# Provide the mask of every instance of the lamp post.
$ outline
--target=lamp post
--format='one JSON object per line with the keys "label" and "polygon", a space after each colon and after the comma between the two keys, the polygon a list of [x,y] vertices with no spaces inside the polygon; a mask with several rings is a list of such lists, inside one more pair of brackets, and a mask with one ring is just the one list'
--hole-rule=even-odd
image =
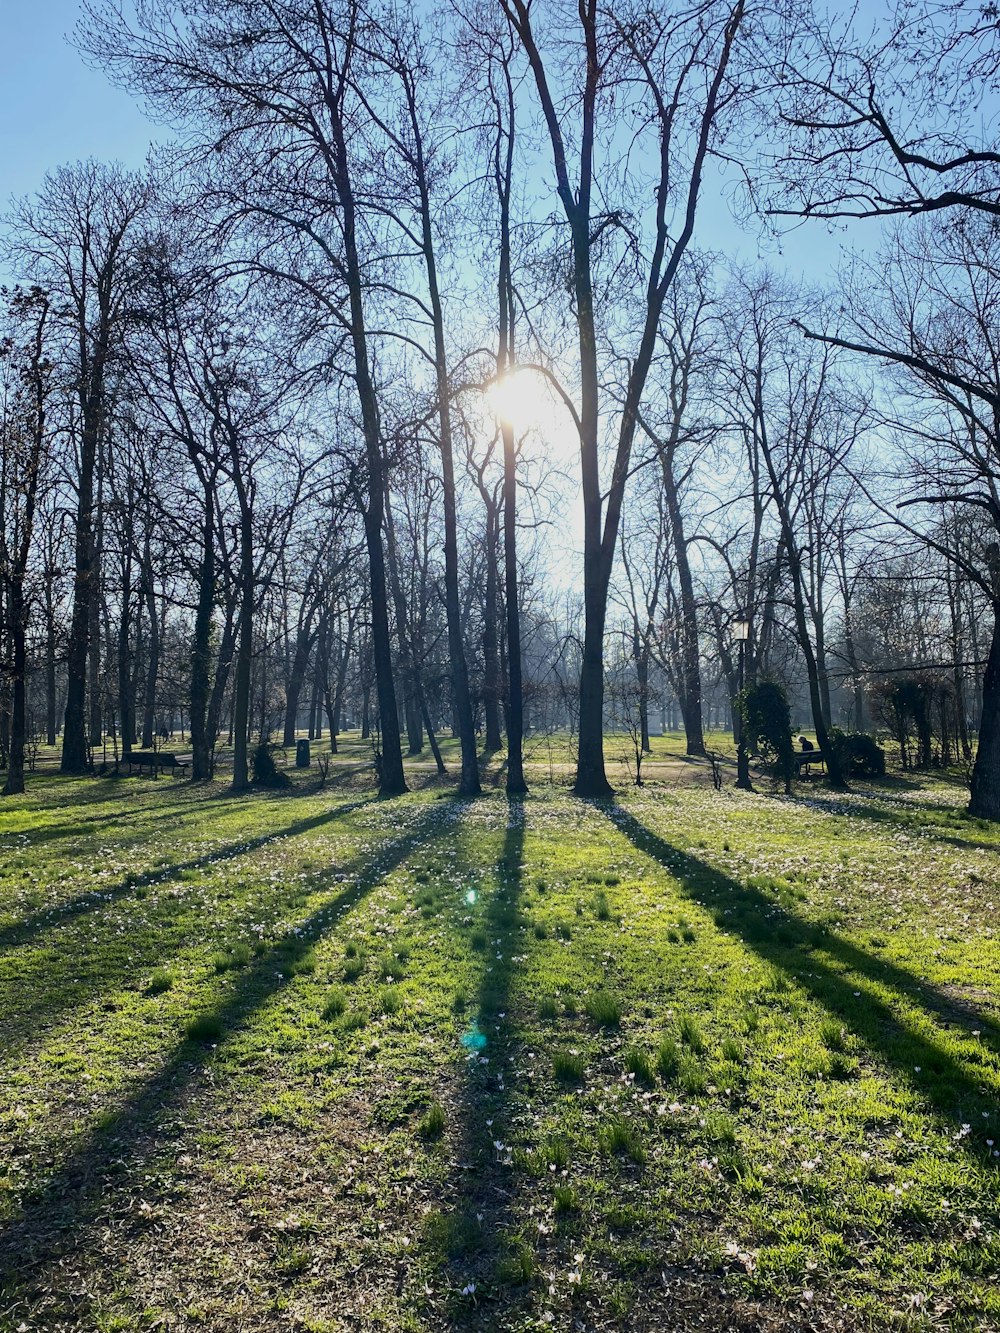
{"label": "lamp post", "polygon": [[[748,757],[745,743],[743,721],[738,710],[734,711],[734,723],[738,727],[737,744],[737,773],[736,788],[749,792],[753,790],[750,779]],[[740,616],[733,623],[733,636],[738,645],[738,695],[742,694],[745,681],[745,657],[746,645],[750,635],[750,621]]]}

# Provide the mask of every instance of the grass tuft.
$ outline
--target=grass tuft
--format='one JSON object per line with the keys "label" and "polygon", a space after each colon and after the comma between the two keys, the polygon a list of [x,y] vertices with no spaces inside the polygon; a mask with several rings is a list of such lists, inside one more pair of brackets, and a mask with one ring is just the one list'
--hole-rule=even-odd
{"label": "grass tuft", "polygon": [[221,1038],[223,1030],[221,1020],[213,1014],[204,1014],[196,1017],[189,1022],[185,1030],[185,1034],[188,1040],[204,1044],[217,1043]]}
{"label": "grass tuft", "polygon": [[591,1021],[599,1027],[607,1029],[619,1028],[622,1016],[621,1007],[616,999],[606,991],[598,991],[590,994],[586,1001],[586,1012]]}
{"label": "grass tuft", "polygon": [[173,987],[175,980],[174,976],[167,968],[158,968],[152,974],[146,989],[146,993],[152,996],[164,993]]}
{"label": "grass tuft", "polygon": [[556,1080],[561,1083],[576,1084],[583,1082],[585,1072],[585,1062],[580,1055],[567,1052],[557,1052],[553,1057],[553,1073]]}

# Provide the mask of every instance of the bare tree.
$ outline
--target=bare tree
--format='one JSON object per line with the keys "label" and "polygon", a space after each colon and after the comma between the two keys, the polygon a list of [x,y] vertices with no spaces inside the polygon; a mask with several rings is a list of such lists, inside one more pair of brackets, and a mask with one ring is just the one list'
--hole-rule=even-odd
{"label": "bare tree", "polygon": [[26,737],[27,641],[31,604],[28,583],[39,497],[47,479],[47,457],[50,446],[49,401],[53,391],[53,365],[47,345],[51,320],[51,298],[40,288],[1,294],[10,300],[0,345],[0,565],[0,584],[3,614],[0,618],[0,640],[10,638],[11,660],[5,666],[11,680],[10,734],[4,795],[23,793]]}
{"label": "bare tree", "polygon": [[[578,337],[579,412],[573,411],[580,440],[584,519],[584,640],[580,684],[580,728],[575,792],[587,796],[607,796],[611,791],[603,766],[604,640],[609,588],[639,411],[656,344],[663,305],[693,234],[703,173],[718,118],[735,93],[726,76],[745,14],[745,2],[699,5],[696,9],[647,12],[638,23],[625,10],[603,9],[589,0],[572,9],[553,6],[546,18],[526,0],[501,0],[531,71],[550,146],[558,199],[569,233],[569,282]],[[631,240],[640,222],[627,195],[617,207],[604,200],[603,187],[614,179],[617,171],[597,160],[605,116],[633,118],[653,136],[651,188],[656,199],[644,244],[636,242],[629,256],[640,274],[641,303],[636,344],[630,357],[617,425],[610,482],[601,478],[601,408],[609,408],[601,392],[599,353],[608,313],[601,303],[600,258],[616,237]],[[690,139],[683,133],[688,121],[694,121]]]}
{"label": "bare tree", "polygon": [[[913,225],[897,234],[884,255],[879,279],[886,299],[874,309],[869,284],[858,285],[852,305],[855,337],[846,338],[801,326],[806,337],[875,358],[903,371],[898,380],[915,412],[892,413],[906,457],[898,522],[959,568],[986,596],[994,615],[994,630],[983,681],[979,741],[972,778],[971,811],[985,818],[1000,819],[1000,380],[996,369],[1000,362],[1000,244],[993,222],[972,215],[951,226]],[[933,526],[918,528],[907,518],[941,508],[963,508],[983,519],[976,542],[970,547],[940,539]]]}
{"label": "bare tree", "polygon": [[89,767],[86,712],[88,660],[91,645],[98,576],[95,547],[96,479],[108,414],[108,376],[123,337],[130,282],[130,245],[147,204],[148,192],[140,177],[90,162],[50,173],[36,199],[23,201],[10,219],[11,255],[21,270],[51,291],[64,338],[78,407],[74,597],[67,653],[67,694],[61,767],[64,773],[81,773]]}

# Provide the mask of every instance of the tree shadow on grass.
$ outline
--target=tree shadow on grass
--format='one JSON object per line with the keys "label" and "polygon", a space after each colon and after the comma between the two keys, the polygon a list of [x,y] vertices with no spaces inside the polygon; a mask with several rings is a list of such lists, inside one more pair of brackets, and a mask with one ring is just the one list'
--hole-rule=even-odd
{"label": "tree shadow on grass", "polygon": [[[210,1057],[206,1047],[190,1040],[179,1040],[154,1075],[141,1081],[116,1109],[102,1115],[77,1146],[71,1146],[45,1183],[24,1200],[20,1215],[0,1229],[0,1294],[11,1308],[15,1296],[26,1301],[54,1287],[47,1271],[83,1246],[85,1228],[121,1203],[115,1215],[124,1217],[133,1183],[152,1154],[175,1138],[189,1086]],[[374,852],[342,869],[356,880],[323,902],[294,932],[237,973],[228,996],[202,1015],[208,1030],[218,1029],[221,1047],[287,984],[295,964],[412,853],[441,824],[442,806],[422,811],[414,826]]]}
{"label": "tree shadow on grass", "polygon": [[259,835],[220,846],[188,860],[155,866],[140,874],[127,876],[117,884],[86,893],[42,911],[36,912],[0,930],[0,953],[32,941],[40,934],[142,889],[166,882],[188,871],[206,868],[258,850],[272,843],[312,831],[334,820],[348,815],[365,805],[373,803],[376,798],[371,794]]}
{"label": "tree shadow on grass", "polygon": [[13,971],[11,982],[17,993],[0,994],[4,1039],[0,1057],[0,1068],[9,1068],[27,1044],[43,1038],[46,1030],[68,1010],[80,1007],[101,994],[163,963],[170,953],[203,934],[205,923],[161,913],[156,919],[147,919],[138,911],[133,914],[127,931],[113,930],[97,941],[62,940],[58,929],[130,895],[140,901],[144,890],[157,884],[168,884],[184,872],[218,864],[261,849],[272,843],[308,833],[375,801],[372,797],[342,805],[253,838],[226,845],[196,858],[129,878],[115,886],[78,897],[48,913],[38,913],[0,932],[0,956],[29,944],[48,946]]}
{"label": "tree shadow on grass", "polygon": [[496,866],[496,882],[481,925],[486,937],[484,970],[463,1042],[468,1052],[461,1098],[458,1155],[463,1167],[452,1209],[440,1218],[430,1241],[451,1264],[456,1292],[473,1287],[467,1294],[454,1296],[447,1327],[470,1330],[507,1327],[511,1313],[529,1293],[532,1255],[513,1233],[517,1220],[514,1204],[514,1173],[508,1144],[512,1128],[509,1123],[512,1083],[516,1075],[510,1058],[519,1041],[513,1023],[514,986],[517,973],[525,827],[525,803],[520,797],[507,797],[507,826]]}
{"label": "tree shadow on grass", "polygon": [[[915,840],[940,842],[965,850],[980,850],[1000,854],[1000,840],[992,842],[964,836],[959,831],[947,832],[947,819],[956,813],[957,807],[934,802],[923,802],[897,810],[875,805],[850,805],[849,815],[884,826],[888,825],[913,836]],[[878,788],[857,789],[859,794],[877,799],[887,794]],[[816,809],[816,803],[793,795],[792,800],[799,804],[806,804],[811,809]],[[928,828],[927,817],[940,820]],[[926,836],[920,833],[920,829],[928,829]]]}
{"label": "tree shadow on grass", "polygon": [[[944,1123],[958,1129],[963,1146],[993,1170],[1000,1166],[981,1137],[983,1128],[993,1137],[999,1089],[986,1068],[974,1069],[975,1050],[967,1053],[963,1062],[903,1016],[873,988],[877,985],[889,988],[940,1019],[955,1021],[955,1003],[905,969],[871,955],[843,937],[803,921],[757,889],[739,883],[704,861],[670,844],[619,805],[602,807],[609,820],[641,851],[665,867],[679,882],[684,893],[715,913],[716,924],[788,976],[859,1038],[872,1054],[904,1079]],[[1000,1030],[992,1018],[977,1016],[977,1026],[1000,1050]],[[964,1125],[975,1126],[976,1133],[964,1132]]]}

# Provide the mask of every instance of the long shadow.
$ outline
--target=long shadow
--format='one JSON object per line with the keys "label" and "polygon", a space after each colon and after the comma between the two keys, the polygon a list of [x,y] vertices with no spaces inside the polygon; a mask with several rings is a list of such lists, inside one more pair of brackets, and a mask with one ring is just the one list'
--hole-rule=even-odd
{"label": "long shadow", "polygon": [[[0,1230],[0,1295],[13,1295],[17,1289],[40,1281],[40,1269],[55,1263],[79,1246],[81,1230],[109,1205],[109,1200],[130,1189],[131,1181],[149,1156],[176,1132],[172,1122],[180,1110],[188,1087],[208,1056],[204,1047],[181,1039],[155,1074],[139,1083],[117,1110],[107,1115],[63,1159],[42,1187],[24,1204],[20,1216]],[[239,974],[228,997],[207,1014],[221,1026],[220,1047],[286,984],[292,965],[374,889],[441,823],[442,806],[424,811],[411,828],[378,850],[341,869],[358,879],[322,903],[292,935],[270,949]]]}
{"label": "long shadow", "polygon": [[310,817],[245,840],[224,845],[194,858],[155,867],[138,875],[129,875],[117,884],[82,894],[66,902],[28,916],[0,930],[0,953],[31,941],[40,932],[60,926],[77,917],[144,888],[169,880],[184,872],[208,867],[260,849],[276,841],[308,832],[375,801],[374,794],[363,797]]}
{"label": "long shadow", "polygon": [[451,1218],[451,1258],[459,1265],[462,1282],[474,1281],[478,1295],[473,1305],[453,1311],[453,1327],[496,1329],[499,1310],[489,1298],[493,1287],[503,1286],[505,1320],[517,1302],[516,1254],[506,1252],[505,1237],[514,1219],[509,1160],[509,1111],[515,1074],[508,1058],[518,1039],[512,1010],[519,946],[520,897],[522,892],[525,804],[521,797],[507,797],[507,827],[496,867],[496,883],[482,922],[488,938],[475,1012],[465,1039],[469,1051],[462,1096],[461,1159],[468,1167],[458,1182]]}
{"label": "long shadow", "polygon": [[[963,837],[959,833],[944,831],[948,816],[954,813],[955,807],[933,803],[923,803],[910,807],[915,817],[920,811],[929,814],[931,818],[940,817],[940,822],[933,825],[931,831],[933,841],[949,844],[963,850],[970,849],[987,851],[1000,854],[1000,841],[991,842],[969,837]],[[917,825],[915,818],[884,807],[852,805],[849,815],[883,825],[890,825],[905,833],[917,836],[916,829],[927,825]],[[869,790],[876,799],[881,795],[887,795],[876,788]],[[808,803],[800,796],[792,796],[792,800],[799,804]],[[815,804],[809,803],[811,809],[816,809]],[[870,794],[862,788],[862,794]]]}
{"label": "long shadow", "polygon": [[[604,806],[604,814],[642,852],[659,862],[678,880],[684,893],[709,909],[719,909],[716,919],[719,928],[737,937],[769,963],[794,978],[799,986],[842,1022],[928,1101],[941,1119],[957,1126],[992,1124],[981,1119],[981,1111],[995,1112],[998,1090],[902,1018],[869,988],[856,992],[857,983],[842,976],[835,963],[896,990],[938,1017],[955,1020],[955,1003],[905,969],[875,957],[835,933],[818,931],[759,891],[735,881],[711,865],[670,844],[620,806]],[[974,1135],[962,1135],[963,1145],[995,1170],[1000,1164]],[[1000,1039],[1000,1028],[991,1018],[976,1016],[976,1025],[997,1043]]]}
{"label": "long shadow", "polygon": [[[104,815],[81,817],[67,823],[45,823],[34,825],[31,829],[3,835],[10,838],[25,836],[30,840],[24,844],[25,849],[35,848],[39,845],[64,839],[78,839],[90,830],[96,830],[97,826],[130,824],[142,820],[156,820],[171,815],[175,824],[178,816],[204,814],[203,808],[188,801],[180,805],[157,806],[142,806],[131,809],[119,809]],[[130,830],[130,836],[140,837],[137,830],[133,835]]]}
{"label": "long shadow", "polygon": [[[4,1018],[4,1035],[0,1066],[9,1068],[25,1045],[40,1038],[65,1010],[91,1001],[95,996],[156,965],[191,938],[191,923],[164,917],[154,926],[138,912],[130,929],[84,947],[71,938],[68,947],[56,949],[58,932],[47,950],[37,956],[12,979],[19,989]],[[62,927],[85,915],[155,884],[168,883],[186,870],[217,864],[259,849],[278,840],[292,838],[339,819],[375,799],[371,798],[339,806],[250,840],[228,845],[182,863],[158,868],[86,895],[0,932],[0,956],[28,942],[39,943],[47,931]]]}

